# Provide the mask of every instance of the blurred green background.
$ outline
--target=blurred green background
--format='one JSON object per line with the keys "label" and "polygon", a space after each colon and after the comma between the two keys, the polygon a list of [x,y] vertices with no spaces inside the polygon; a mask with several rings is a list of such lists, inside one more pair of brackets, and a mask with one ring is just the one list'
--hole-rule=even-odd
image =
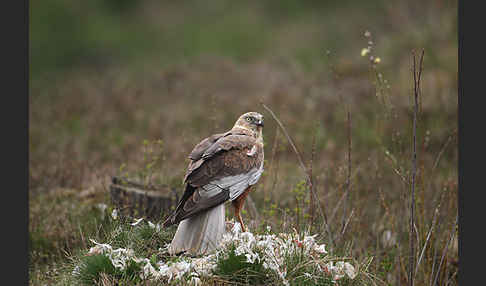
{"label": "blurred green background", "polygon": [[306,66],[321,65],[325,59],[325,52],[329,50],[336,56],[349,58],[358,54],[363,44],[359,45],[365,30],[370,30],[376,37],[378,48],[386,58],[387,65],[400,64],[400,51],[420,47],[437,49],[427,55],[428,65],[439,65],[443,68],[454,69],[456,61],[442,58],[442,49],[457,49],[457,2],[447,0],[413,1],[385,1],[381,0],[363,1],[299,1],[295,0],[245,1],[172,1],[88,0],[80,2],[73,2],[62,0],[32,1],[30,8],[30,53],[31,75],[34,79],[48,72],[61,72],[83,66],[101,66],[127,64],[146,64],[150,62],[159,66],[208,54],[230,57],[238,61],[249,62],[263,58],[281,56],[294,58]]}

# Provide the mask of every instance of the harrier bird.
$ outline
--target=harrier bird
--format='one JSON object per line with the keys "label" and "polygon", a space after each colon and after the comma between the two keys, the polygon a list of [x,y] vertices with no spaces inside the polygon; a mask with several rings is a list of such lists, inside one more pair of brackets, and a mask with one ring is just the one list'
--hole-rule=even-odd
{"label": "harrier bird", "polygon": [[224,203],[229,200],[234,208],[234,214],[241,225],[243,231],[246,231],[240,212],[244,202],[252,186],[256,184],[263,171],[264,156],[262,130],[263,124],[263,116],[256,112],[249,112],[240,116],[231,130],[224,133],[215,134],[203,140],[195,146],[189,156],[190,161],[184,178],[185,190],[175,210],[164,223],[165,227],[179,223],[176,233],[169,247],[169,254],[178,254],[182,252],[192,255],[205,254],[215,249],[220,241],[225,231],[225,210]]}

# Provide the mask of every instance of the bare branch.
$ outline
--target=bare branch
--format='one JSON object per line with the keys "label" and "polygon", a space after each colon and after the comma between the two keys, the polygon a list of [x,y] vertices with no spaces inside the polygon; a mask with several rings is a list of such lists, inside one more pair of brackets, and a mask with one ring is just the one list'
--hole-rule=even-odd
{"label": "bare branch", "polygon": [[348,105],[347,116],[347,126],[348,152],[347,156],[348,162],[348,170],[346,182],[346,194],[343,206],[343,229],[342,233],[344,233],[345,223],[346,225],[345,219],[346,213],[347,203],[349,199],[350,188],[351,166],[351,115],[349,110],[349,106]]}
{"label": "bare branch", "polygon": [[283,132],[287,139],[297,156],[300,164],[300,166],[308,178],[308,176],[309,176],[307,168],[306,168],[301,155],[293,141],[289,135],[287,131],[281,122],[276,116],[271,109],[269,109],[266,105],[262,103],[262,106],[270,113],[277,123]]}
{"label": "bare branch", "polygon": [[[314,183],[313,176],[313,164],[315,153],[316,137],[316,133],[315,131],[313,135],[312,146],[311,157],[309,167],[310,187],[314,188],[313,187]],[[310,211],[310,218],[311,224],[310,222],[311,227],[311,229],[314,223],[315,203],[314,197],[310,191],[310,207],[309,205]]]}
{"label": "bare branch", "polygon": [[344,225],[343,229],[341,233],[341,235],[344,235],[345,232],[348,224],[354,213],[354,209],[353,208],[349,216]]}
{"label": "bare branch", "polygon": [[413,124],[413,143],[412,166],[412,177],[411,192],[410,213],[411,211],[410,220],[409,241],[410,245],[409,266],[409,285],[412,286],[414,285],[414,263],[415,259],[414,234],[415,228],[414,230],[415,192],[415,182],[417,170],[417,161],[416,138],[417,121],[418,111],[418,104],[420,85],[420,79],[422,71],[423,58],[424,54],[424,50],[422,50],[420,61],[419,70],[417,73],[416,68],[416,64],[415,51],[412,51],[413,57],[413,68],[414,90],[414,101]]}
{"label": "bare branch", "polygon": [[[319,202],[319,200],[312,185],[312,181],[310,173],[308,169],[307,169],[300,152],[298,150],[292,139],[288,133],[286,129],[281,122],[277,117],[272,110],[263,103],[261,103],[264,108],[268,111],[277,123],[286,137],[289,143],[292,147],[297,156],[301,168],[306,176],[308,185],[311,193],[313,195],[316,202]],[[322,210],[320,203],[317,203],[318,209],[321,217],[325,225],[327,233],[328,233],[331,244],[333,240],[332,238],[332,234],[330,230],[328,225],[327,220]]]}

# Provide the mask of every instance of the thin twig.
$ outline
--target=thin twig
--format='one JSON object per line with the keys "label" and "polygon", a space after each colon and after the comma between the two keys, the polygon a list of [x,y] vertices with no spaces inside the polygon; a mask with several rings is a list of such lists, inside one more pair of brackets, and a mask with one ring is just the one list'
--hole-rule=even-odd
{"label": "thin twig", "polygon": [[[278,181],[279,157],[276,157],[278,144],[279,142],[278,138],[279,136],[279,130],[277,127],[274,141],[274,145],[272,149],[272,162],[270,166],[270,170],[275,173],[270,192],[271,197],[273,197],[275,188]],[[274,161],[276,165],[274,168]]]}
{"label": "thin twig", "polygon": [[410,224],[409,235],[409,245],[410,249],[409,260],[409,285],[413,286],[414,284],[414,251],[414,240],[413,236],[414,230],[413,226],[414,222],[415,187],[416,165],[416,124],[417,102],[417,91],[416,87],[417,83],[416,78],[415,58],[415,54],[413,51],[413,72],[415,101],[413,117],[413,143],[412,166],[412,170],[411,199],[410,210],[411,212],[409,226]]}
{"label": "thin twig", "polygon": [[[414,230],[416,235],[416,239],[417,245],[416,243],[417,247],[420,243],[420,241],[419,232],[415,223],[414,224]],[[415,259],[418,255],[418,251],[416,251],[416,253],[414,255]]]}
{"label": "thin twig", "polygon": [[427,235],[426,240],[423,247],[420,255],[417,262],[415,269],[415,276],[416,276],[423,256],[428,243],[432,232],[435,226],[436,220],[436,214],[438,213],[438,209],[436,209],[433,219],[432,224],[429,230]]}
{"label": "thin twig", "polygon": [[[335,205],[330,217],[328,221],[329,224],[332,225],[332,222],[337,213],[338,210],[341,204],[344,200],[344,199],[348,192],[344,191],[341,196],[337,203]],[[345,187],[344,183],[343,185],[342,183],[338,188],[340,189]],[[358,170],[355,170],[355,172],[352,178],[355,177],[358,172]]]}
{"label": "thin twig", "polygon": [[343,227],[343,229],[341,233],[341,236],[343,236],[347,227],[348,224],[354,213],[354,209],[353,208],[350,214]]}
{"label": "thin twig", "polygon": [[[270,113],[279,126],[286,137],[289,143],[292,147],[297,156],[300,166],[307,178],[308,185],[311,192],[317,202],[319,202],[319,200],[312,185],[311,177],[304,163],[301,155],[287,131],[281,122],[276,116],[272,110],[268,107],[265,104],[261,103],[264,108]],[[320,203],[318,203],[318,209],[322,218],[329,236],[330,244],[332,244],[332,235],[329,228],[325,215],[323,213]]]}
{"label": "thin twig", "polygon": [[[435,173],[438,165],[442,156],[446,149],[449,145],[457,131],[457,129],[455,129],[449,136],[447,140],[439,152],[435,160],[432,168],[430,172],[430,177],[432,177]],[[427,186],[427,190],[429,190],[431,188],[432,184],[432,180],[430,180]]]}
{"label": "thin twig", "polygon": [[410,245],[409,268],[409,285],[412,286],[414,285],[414,263],[415,259],[414,234],[414,229],[415,193],[415,182],[417,170],[417,163],[416,140],[417,119],[418,111],[418,102],[420,86],[420,80],[422,69],[424,51],[423,49],[421,54],[419,70],[417,75],[416,66],[415,51],[412,51],[413,57],[413,68],[414,90],[414,102],[413,125],[413,144],[412,167],[412,174],[411,195],[410,212],[411,210],[410,221],[410,228],[409,239]]}
{"label": "thin twig", "polygon": [[[312,143],[311,156],[309,167],[309,169],[310,185],[313,186],[314,185],[313,174],[313,163],[315,154],[316,136],[316,130],[313,135]],[[312,228],[314,223],[315,203],[314,197],[310,191],[310,227]]]}
{"label": "thin twig", "polygon": [[437,158],[436,159],[432,168],[432,171],[434,171],[438,165],[439,162],[442,155],[445,151],[447,147],[452,140],[453,137],[457,131],[458,130],[454,130],[454,132],[450,135],[449,136],[446,142],[443,146],[438,154]]}
{"label": "thin twig", "polygon": [[423,256],[433,230],[436,224],[438,214],[441,206],[444,193],[443,191],[440,196],[439,202],[436,208],[435,207],[434,215],[432,221],[431,226],[428,232],[425,242],[418,260],[417,263],[415,270],[415,276],[416,276]]}
{"label": "thin twig", "polygon": [[332,212],[328,222],[331,223],[332,223],[340,206],[343,202],[345,198],[346,194],[346,190],[341,196],[340,198],[336,204]]}
{"label": "thin twig", "polygon": [[457,224],[458,220],[458,216],[456,216],[456,220],[454,224],[453,225],[450,238],[447,242],[445,247],[444,248],[441,258],[435,277],[433,285],[437,285],[437,281],[444,258],[448,249],[449,245],[453,239],[455,235],[456,231],[455,231]]}
{"label": "thin twig", "polygon": [[[273,181],[272,181],[272,177],[268,176],[265,179],[263,183],[264,183],[263,189],[264,205],[264,209],[266,209],[266,205],[267,203],[273,195],[273,189],[275,186],[277,174],[276,176],[276,173],[273,177]],[[279,130],[280,129],[276,128],[275,136],[274,136],[271,155],[270,158],[270,165],[268,169],[268,174],[273,174],[274,172],[274,168],[276,153],[276,148],[278,144],[278,138]],[[268,189],[271,188],[270,190]]]}
{"label": "thin twig", "polygon": [[271,109],[266,106],[266,105],[262,103],[262,106],[270,113],[277,123],[283,132],[287,139],[297,156],[300,164],[300,166],[308,178],[308,175],[309,177],[308,171],[303,161],[301,154],[298,150],[296,146],[285,128],[281,122],[276,116]]}
{"label": "thin twig", "polygon": [[351,115],[349,110],[349,106],[348,105],[347,116],[347,123],[348,151],[347,157],[348,161],[347,163],[348,170],[346,182],[346,194],[345,199],[343,205],[343,232],[344,234],[345,221],[347,205],[347,203],[349,199],[350,187],[351,167]]}
{"label": "thin twig", "polygon": [[[435,267],[437,259],[437,250],[439,242],[439,240],[437,239],[434,246],[433,257],[430,277],[429,286],[433,286],[434,272]],[[436,233],[440,233],[441,224],[439,223],[437,227],[437,229]]]}

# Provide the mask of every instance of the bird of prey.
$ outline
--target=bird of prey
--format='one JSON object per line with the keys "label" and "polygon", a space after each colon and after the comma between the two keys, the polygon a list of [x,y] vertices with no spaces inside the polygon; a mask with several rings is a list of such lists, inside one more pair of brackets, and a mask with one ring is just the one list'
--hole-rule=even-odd
{"label": "bird of prey", "polygon": [[216,249],[225,231],[225,202],[230,201],[234,208],[234,214],[241,225],[242,231],[246,231],[240,212],[244,202],[252,186],[256,184],[263,171],[264,153],[262,131],[264,123],[263,116],[256,112],[249,112],[240,116],[230,131],[224,133],[216,134],[206,138],[196,145],[189,155],[190,161],[184,178],[185,190],[175,210],[166,220],[163,225],[167,227],[174,224],[179,224],[173,239],[169,247],[169,254],[178,254],[183,252],[190,255],[199,255],[208,253]]}

